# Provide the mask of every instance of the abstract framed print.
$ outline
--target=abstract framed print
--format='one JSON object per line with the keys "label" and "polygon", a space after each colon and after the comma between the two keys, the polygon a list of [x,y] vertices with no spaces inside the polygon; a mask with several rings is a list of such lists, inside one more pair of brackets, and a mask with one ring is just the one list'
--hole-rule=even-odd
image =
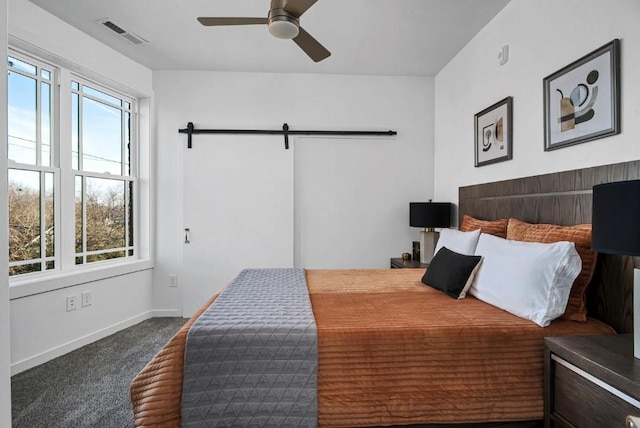
{"label": "abstract framed print", "polygon": [[545,78],[543,82],[544,98],[544,150],[548,151],[593,140],[620,133],[620,43],[617,38],[561,69]]}
{"label": "abstract framed print", "polygon": [[475,167],[487,165],[503,161],[512,159],[513,114],[512,97],[509,96],[478,113],[474,117],[474,131]]}

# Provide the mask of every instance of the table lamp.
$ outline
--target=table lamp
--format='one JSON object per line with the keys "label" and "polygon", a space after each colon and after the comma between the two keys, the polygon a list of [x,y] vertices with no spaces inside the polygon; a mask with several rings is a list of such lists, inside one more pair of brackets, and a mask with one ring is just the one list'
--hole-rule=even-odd
{"label": "table lamp", "polygon": [[438,228],[448,228],[451,224],[451,203],[430,202],[410,202],[410,226],[425,228],[421,231],[420,244],[420,262],[425,263],[429,263],[432,259],[438,237],[438,233],[433,229]]}
{"label": "table lamp", "polygon": [[[601,184],[593,187],[592,230],[592,249],[602,253],[615,254],[629,256],[640,256],[640,180],[625,181]],[[634,269],[633,304],[634,323],[633,327],[634,345],[634,357],[640,359],[640,269]]]}

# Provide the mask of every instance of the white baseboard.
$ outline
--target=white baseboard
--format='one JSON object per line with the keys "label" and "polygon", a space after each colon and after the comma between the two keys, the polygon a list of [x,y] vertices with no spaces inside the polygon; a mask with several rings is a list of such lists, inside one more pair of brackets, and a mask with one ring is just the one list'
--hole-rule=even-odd
{"label": "white baseboard", "polygon": [[[155,314],[156,311],[148,311],[112,325],[56,347],[18,362],[11,364],[11,374],[12,376],[39,365],[58,357],[108,336],[126,328],[130,327],[150,318],[160,316]],[[160,315],[163,316],[181,316],[179,315]],[[162,312],[170,312],[168,311],[159,311]]]}
{"label": "white baseboard", "polygon": [[182,313],[181,310],[177,309],[166,309],[162,310],[153,310],[151,311],[152,317],[156,318],[163,317],[182,317]]}

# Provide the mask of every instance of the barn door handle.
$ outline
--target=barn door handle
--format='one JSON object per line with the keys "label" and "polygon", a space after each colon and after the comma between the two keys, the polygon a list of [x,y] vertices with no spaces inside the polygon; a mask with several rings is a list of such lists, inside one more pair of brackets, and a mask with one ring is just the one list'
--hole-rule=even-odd
{"label": "barn door handle", "polygon": [[186,244],[190,244],[189,236],[190,232],[190,229],[188,228],[186,228],[184,229],[185,233],[185,239],[184,243]]}

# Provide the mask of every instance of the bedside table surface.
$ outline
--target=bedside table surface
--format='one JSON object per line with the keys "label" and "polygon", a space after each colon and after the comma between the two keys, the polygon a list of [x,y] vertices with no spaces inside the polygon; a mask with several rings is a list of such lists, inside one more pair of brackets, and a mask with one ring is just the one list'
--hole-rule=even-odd
{"label": "bedside table surface", "polygon": [[633,357],[633,337],[629,334],[613,335],[574,336],[558,337],[545,337],[545,343],[551,352],[583,369],[613,386],[635,397],[640,399],[640,360]]}
{"label": "bedside table surface", "polygon": [[390,258],[390,268],[425,268],[429,265],[416,260],[404,260],[401,258]]}

